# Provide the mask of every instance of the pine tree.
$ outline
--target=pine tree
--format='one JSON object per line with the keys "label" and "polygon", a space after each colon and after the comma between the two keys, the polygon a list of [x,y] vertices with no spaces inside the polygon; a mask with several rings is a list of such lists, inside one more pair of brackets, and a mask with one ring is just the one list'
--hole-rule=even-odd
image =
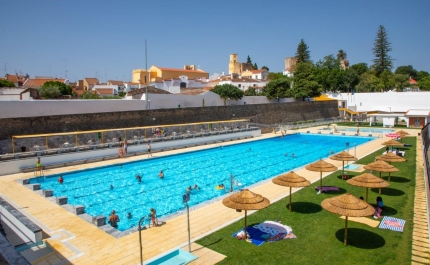
{"label": "pine tree", "polygon": [[250,57],[248,54],[246,63],[252,64],[252,62]]}
{"label": "pine tree", "polygon": [[255,62],[252,68],[254,69],[252,70],[258,70],[258,66]]}
{"label": "pine tree", "polygon": [[306,62],[310,62],[310,53],[309,48],[302,38],[301,41],[298,45],[296,54],[295,56],[297,60],[297,63]]}
{"label": "pine tree", "polygon": [[342,49],[340,50],[339,50],[337,55],[337,59],[341,61],[341,60],[345,60],[347,57],[346,51],[345,53]]}
{"label": "pine tree", "polygon": [[386,31],[384,27],[385,26],[380,25],[378,29],[377,35],[374,41],[374,44],[373,53],[375,57],[373,60],[373,63],[372,68],[376,71],[376,75],[379,77],[380,74],[385,70],[391,70],[392,68],[392,60],[393,60],[388,54],[388,52],[392,51],[391,47],[391,43],[388,40],[387,32]]}

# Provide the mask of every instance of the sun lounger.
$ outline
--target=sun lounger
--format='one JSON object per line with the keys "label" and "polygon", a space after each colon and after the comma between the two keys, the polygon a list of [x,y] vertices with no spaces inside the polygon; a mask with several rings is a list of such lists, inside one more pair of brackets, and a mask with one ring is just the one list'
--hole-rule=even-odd
{"label": "sun lounger", "polygon": [[[323,186],[322,188],[322,192],[325,193],[329,191],[339,191],[339,188],[335,186]],[[320,186],[316,186],[315,189],[315,190],[320,191]]]}

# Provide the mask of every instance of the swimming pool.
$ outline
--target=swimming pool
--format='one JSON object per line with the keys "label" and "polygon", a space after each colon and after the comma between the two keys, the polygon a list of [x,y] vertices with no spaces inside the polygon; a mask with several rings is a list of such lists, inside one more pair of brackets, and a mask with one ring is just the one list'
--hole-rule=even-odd
{"label": "swimming pool", "polygon": [[[359,127],[359,132],[362,133],[375,133],[384,134],[389,133],[395,131],[391,129],[387,129],[365,128]],[[356,132],[357,130],[357,128],[337,128],[337,131],[344,132]]]}
{"label": "swimming pool", "polygon": [[[189,205],[193,206],[210,200],[223,195],[230,189],[230,173],[242,185],[233,187],[237,190],[307,164],[318,159],[328,157],[331,151],[336,152],[344,150],[347,142],[351,146],[362,144],[374,139],[370,137],[359,137],[303,134],[288,135],[283,138],[274,138],[186,153],[128,163],[123,164],[73,172],[63,174],[64,181],[62,185],[56,182],[59,175],[48,176],[44,179],[32,179],[30,183],[40,183],[42,189],[52,189],[55,196],[67,196],[69,205],[85,205],[85,212],[93,216],[102,215],[108,216],[114,208],[121,219],[118,229],[124,231],[136,225],[140,217],[148,215],[150,208],[156,208],[158,217],[165,217],[183,210],[182,196],[188,186],[198,185],[201,190],[192,190]],[[222,182],[226,186],[226,190],[218,190],[214,187]],[[140,185],[135,178],[136,173],[144,176]],[[161,168],[164,172],[165,178],[161,179],[157,176]],[[125,216],[130,211],[133,217],[129,219]],[[110,185],[115,186],[111,191]],[[290,156],[294,153],[295,157]]]}

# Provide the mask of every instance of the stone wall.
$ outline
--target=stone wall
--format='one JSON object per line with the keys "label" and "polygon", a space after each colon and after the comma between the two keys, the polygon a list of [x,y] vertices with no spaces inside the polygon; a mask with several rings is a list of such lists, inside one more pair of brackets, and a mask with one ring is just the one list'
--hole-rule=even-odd
{"label": "stone wall", "polygon": [[152,126],[198,122],[238,119],[249,119],[251,123],[270,124],[276,124],[298,121],[339,117],[337,101],[301,101],[301,102],[270,104],[244,105],[230,106],[220,106],[173,109],[164,109],[102,113],[47,116],[20,118],[12,118],[0,119],[0,144],[2,153],[11,152],[10,147],[10,140],[13,135],[21,135],[80,131],[116,128],[123,128],[139,126]]}

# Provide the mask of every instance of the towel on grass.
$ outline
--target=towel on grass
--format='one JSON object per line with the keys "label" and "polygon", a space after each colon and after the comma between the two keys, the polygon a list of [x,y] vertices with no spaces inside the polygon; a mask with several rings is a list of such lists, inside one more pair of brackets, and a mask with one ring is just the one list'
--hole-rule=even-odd
{"label": "towel on grass", "polygon": [[401,219],[396,218],[387,216],[384,216],[379,226],[379,228],[383,229],[387,229],[400,232],[403,232],[403,229],[406,221]]}
{"label": "towel on grass", "polygon": [[[252,243],[258,246],[262,245],[265,242],[273,242],[284,239],[292,239],[297,237],[292,233],[291,228],[282,224],[269,221],[255,225],[252,227],[250,226],[245,229]],[[243,229],[240,230],[232,235],[232,236],[236,237],[239,233],[243,233]]]}

